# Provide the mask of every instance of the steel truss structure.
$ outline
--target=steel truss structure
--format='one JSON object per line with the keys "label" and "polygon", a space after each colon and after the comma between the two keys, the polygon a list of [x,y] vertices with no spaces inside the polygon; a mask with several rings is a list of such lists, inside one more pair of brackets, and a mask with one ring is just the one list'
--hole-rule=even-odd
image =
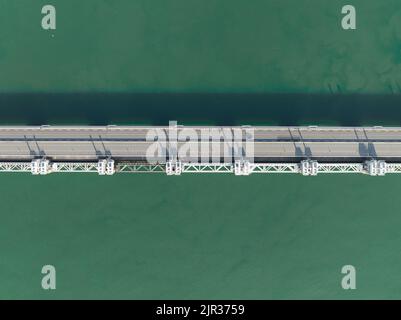
{"label": "steel truss structure", "polygon": [[0,172],[24,172],[31,173],[35,175],[44,175],[52,173],[96,173],[100,175],[112,175],[115,173],[164,173],[168,175],[179,175],[189,173],[229,173],[237,175],[246,175],[261,173],[287,173],[300,174],[308,176],[314,176],[318,174],[351,173],[367,174],[373,176],[382,176],[386,174],[397,173],[401,173],[401,163],[389,163],[379,160],[370,160],[363,163],[322,163],[312,160],[305,160],[299,163],[251,163],[245,160],[238,160],[233,163],[183,163],[178,160],[155,164],[131,162],[115,162],[111,159],[102,159],[97,162],[52,162],[47,159],[36,159],[31,162],[0,162]]}
{"label": "steel truss structure", "polygon": [[125,163],[120,163],[116,165],[116,172],[121,173],[164,173],[166,172],[165,165],[161,164],[138,163],[131,163],[127,162]]}
{"label": "steel truss structure", "polygon": [[31,172],[31,162],[0,162],[0,172]]}
{"label": "steel truss structure", "polygon": [[51,168],[52,172],[91,172],[98,173],[98,163],[71,163],[67,162],[61,163],[63,162],[56,162],[58,163],[53,163]]}

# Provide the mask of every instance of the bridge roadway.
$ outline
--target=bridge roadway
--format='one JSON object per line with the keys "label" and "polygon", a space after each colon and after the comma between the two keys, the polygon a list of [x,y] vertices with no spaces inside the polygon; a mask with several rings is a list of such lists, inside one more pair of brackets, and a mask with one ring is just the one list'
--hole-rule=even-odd
{"label": "bridge roadway", "polygon": [[[296,162],[307,158],[321,161],[332,162],[361,161],[372,158],[401,162],[401,127],[294,127],[187,127],[177,126],[178,140],[178,148],[185,144],[185,136],[190,132],[194,132],[201,136],[200,131],[208,128],[221,129],[226,132],[237,131],[241,130],[249,136],[249,132],[253,131],[255,162]],[[0,161],[29,161],[39,157],[45,157],[54,161],[95,161],[101,158],[110,157],[118,161],[146,161],[146,151],[155,141],[147,141],[147,135],[152,131],[157,130],[162,133],[158,141],[164,141],[168,139],[169,127],[116,126],[4,126],[0,128]],[[223,155],[224,142],[220,141],[200,141],[193,143],[202,155],[208,151],[210,155],[213,146],[221,150]],[[199,160],[188,155],[180,160],[189,162]]]}

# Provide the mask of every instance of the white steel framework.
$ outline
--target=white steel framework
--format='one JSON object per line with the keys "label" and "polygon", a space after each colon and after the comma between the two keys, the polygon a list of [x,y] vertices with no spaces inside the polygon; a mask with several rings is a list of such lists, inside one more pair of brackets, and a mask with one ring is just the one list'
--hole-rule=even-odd
{"label": "white steel framework", "polygon": [[165,165],[161,164],[136,163],[131,163],[127,162],[125,163],[121,163],[117,164],[116,168],[116,172],[121,173],[165,173],[166,171]]}
{"label": "white steel framework", "polygon": [[255,173],[294,173],[309,176],[314,176],[318,174],[351,173],[367,174],[373,176],[382,176],[386,174],[397,173],[401,173],[401,163],[387,163],[381,160],[372,160],[361,163],[323,163],[312,160],[305,160],[299,163],[251,163],[245,160],[239,160],[234,163],[183,163],[177,160],[164,163],[151,164],[147,163],[125,162],[115,163],[113,159],[102,159],[97,162],[52,162],[47,159],[36,159],[31,162],[0,162],[0,172],[24,172],[31,173],[35,175],[44,175],[52,173],[96,173],[100,175],[112,175],[115,173],[164,173],[168,175],[179,175],[187,173],[229,173],[237,175],[249,175]]}

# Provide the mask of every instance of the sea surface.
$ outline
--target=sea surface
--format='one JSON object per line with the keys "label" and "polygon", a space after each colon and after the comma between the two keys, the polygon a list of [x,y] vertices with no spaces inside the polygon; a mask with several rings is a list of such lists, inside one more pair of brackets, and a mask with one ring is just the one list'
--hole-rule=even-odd
{"label": "sea surface", "polygon": [[[228,174],[167,176],[160,174],[118,174],[107,178],[92,174],[59,174],[35,177],[28,174],[0,174],[0,298],[49,299],[86,298],[137,299],[298,299],[326,298],[347,299],[374,298],[401,299],[401,176],[372,177],[360,175],[320,175],[314,178],[291,175],[256,175],[237,177]],[[182,124],[235,125],[374,125],[401,126],[401,3],[397,0],[352,0],[357,9],[358,28],[354,31],[343,31],[340,27],[342,5],[349,3],[338,0],[211,0],[207,1],[189,0],[51,0],[57,10],[57,30],[47,32],[40,27],[42,0],[0,0],[0,124],[141,124],[167,125],[170,119]],[[55,265],[57,277],[57,290],[46,291],[41,288],[42,265]],[[357,269],[357,290],[342,290],[341,267],[352,264]]]}

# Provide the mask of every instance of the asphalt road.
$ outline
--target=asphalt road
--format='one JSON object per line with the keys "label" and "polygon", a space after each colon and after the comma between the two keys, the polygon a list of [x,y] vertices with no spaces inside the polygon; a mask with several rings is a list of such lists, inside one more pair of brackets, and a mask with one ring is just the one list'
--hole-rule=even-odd
{"label": "asphalt road", "polygon": [[[313,158],[331,161],[350,159],[380,158],[391,159],[401,158],[401,128],[365,127],[352,128],[340,127],[179,127],[175,130],[167,127],[111,126],[99,127],[56,127],[50,126],[38,127],[0,127],[0,160],[29,160],[39,157],[47,157],[54,160],[89,161],[104,157],[111,157],[118,160],[145,160],[150,158],[162,161],[167,151],[168,141],[178,137],[176,149],[181,160],[207,162],[213,158],[217,161],[223,157],[244,156],[250,157],[254,156],[256,160],[273,161],[295,160],[306,158]],[[213,139],[209,138],[210,133],[216,134]]]}

